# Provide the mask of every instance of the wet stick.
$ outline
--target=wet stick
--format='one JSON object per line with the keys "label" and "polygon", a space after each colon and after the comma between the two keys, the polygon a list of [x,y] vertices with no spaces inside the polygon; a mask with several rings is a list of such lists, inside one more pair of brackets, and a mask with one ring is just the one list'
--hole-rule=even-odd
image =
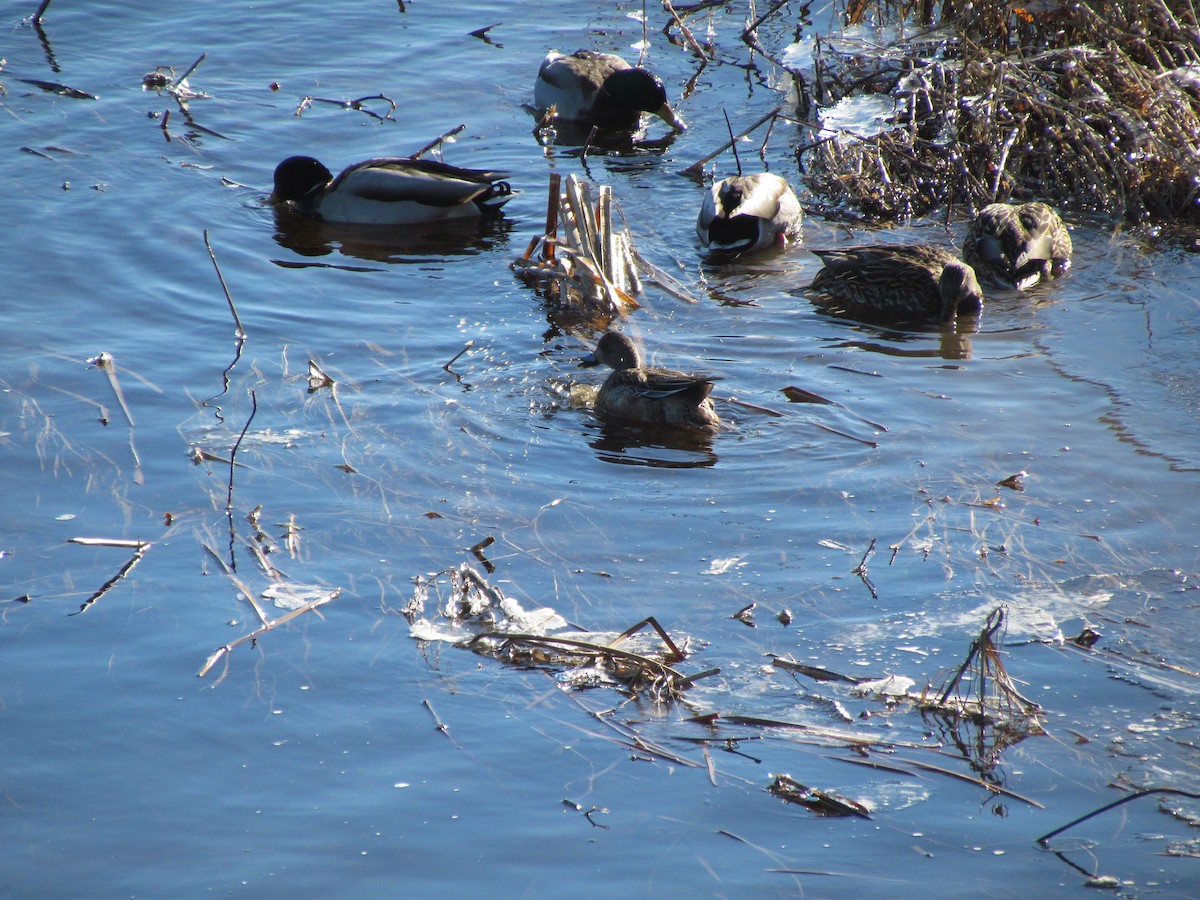
{"label": "wet stick", "polygon": [[769,10],[758,18],[744,30],[741,36],[743,41],[747,41],[757,30],[760,25],[786,5],[791,0],[777,0]]}
{"label": "wet stick", "polygon": [[229,566],[231,570],[236,570],[236,564],[234,554],[234,548],[236,537],[233,516],[234,475],[236,467],[236,455],[255,415],[257,410],[256,394],[252,388],[249,392],[252,406],[250,414],[232,448],[230,456],[230,470],[228,482],[226,512],[229,528]]}
{"label": "wet stick", "polygon": [[[276,619],[267,621],[260,627],[230,643],[219,648],[211,654],[198,672],[196,677],[204,677],[220,659],[226,659],[233,649],[242,644],[255,641],[264,634],[302,614],[340,597],[341,588],[337,588],[288,612]],[[245,589],[239,588],[244,594]]]}
{"label": "wet stick", "polygon": [[32,24],[36,27],[40,27],[43,16],[46,10],[50,4],[51,0],[42,0],[31,20]]}
{"label": "wet stick", "polygon": [[1036,839],[1036,842],[1044,846],[1051,839],[1064,831],[1116,807],[1151,794],[1162,794],[1180,796],[1192,799],[1200,800],[1200,794],[1180,789],[1170,788],[1151,788],[1138,791],[1105,805],[1074,820]]}
{"label": "wet stick", "polygon": [[457,126],[439,136],[411,155],[412,160],[419,158],[429,151],[439,147],[448,140],[463,131],[466,128],[465,123]]}
{"label": "wet stick", "polygon": [[199,66],[207,57],[207,52],[202,52],[188,69],[184,73],[184,74],[175,81],[176,85],[181,85]]}
{"label": "wet stick", "polygon": [[204,229],[203,238],[228,304],[236,326],[236,334],[240,342],[245,338],[246,334],[239,317],[233,300],[209,240],[208,230]]}
{"label": "wet stick", "polygon": [[450,371],[452,366],[455,362],[472,348],[475,343],[473,339],[468,341],[458,353],[441,367],[448,372]]}
{"label": "wet stick", "polygon": [[[78,615],[85,612],[104,595],[122,580],[134,567],[141,560],[152,544],[148,542],[136,542],[136,549],[133,555],[118,571],[95,592],[85,600],[78,610],[70,615]],[[124,543],[112,541],[104,542],[85,539],[70,539],[72,543],[91,545],[124,546]]]}
{"label": "wet stick", "polygon": [[[724,143],[716,150],[700,159],[683,170],[683,174],[693,175],[699,174],[707,163],[733,145],[732,139],[729,143]],[[738,140],[744,138],[764,123],[781,113],[782,107],[778,107],[766,114],[737,136]]]}
{"label": "wet stick", "polygon": [[127,405],[117,377],[114,358],[109,353],[103,352],[87,362],[105,372],[107,378],[129,427],[129,445],[134,464],[134,479],[137,484],[144,484],[144,475],[141,468],[140,458],[134,442],[134,430],[135,424],[131,413]]}
{"label": "wet stick", "polygon": [[709,55],[697,41],[674,8],[670,0],[663,0],[663,5],[665,9],[671,16],[675,24],[679,29],[681,34],[688,45],[693,52],[702,59],[708,59]]}
{"label": "wet stick", "polygon": [[727,111],[723,109],[723,114],[727,127],[727,131],[729,135],[730,141],[729,145],[734,157],[738,176],[741,177],[743,173],[740,161],[740,157],[737,148],[737,139],[734,137],[730,120]]}

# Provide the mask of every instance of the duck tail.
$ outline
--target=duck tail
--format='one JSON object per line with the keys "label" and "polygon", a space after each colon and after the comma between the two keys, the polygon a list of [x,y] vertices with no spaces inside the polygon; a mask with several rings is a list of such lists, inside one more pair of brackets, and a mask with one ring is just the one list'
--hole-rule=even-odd
{"label": "duck tail", "polygon": [[517,193],[507,181],[499,180],[491,183],[488,189],[475,198],[475,202],[483,209],[498,210]]}

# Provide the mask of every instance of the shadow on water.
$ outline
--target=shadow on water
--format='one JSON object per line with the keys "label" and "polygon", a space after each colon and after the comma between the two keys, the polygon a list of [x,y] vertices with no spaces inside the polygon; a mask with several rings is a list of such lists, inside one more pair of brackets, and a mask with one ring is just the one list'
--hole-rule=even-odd
{"label": "shadow on water", "polygon": [[[427,263],[448,256],[474,256],[505,248],[515,225],[505,217],[452,220],[409,226],[388,226],[330,223],[296,216],[285,210],[274,209],[276,228],[273,238],[279,245],[303,257],[320,257],[337,253],[354,258],[391,264]],[[277,261],[277,265],[303,267],[303,263]]]}

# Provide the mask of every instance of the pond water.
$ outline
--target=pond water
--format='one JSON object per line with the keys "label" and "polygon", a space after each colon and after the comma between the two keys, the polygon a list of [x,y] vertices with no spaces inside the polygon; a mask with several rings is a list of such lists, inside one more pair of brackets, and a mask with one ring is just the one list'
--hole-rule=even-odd
{"label": "pond water", "polygon": [[[820,314],[802,291],[820,263],[802,248],[722,266],[700,259],[693,229],[703,187],[679,172],[721,146],[727,114],[743,128],[787,100],[783,73],[740,41],[748,6],[734,2],[688,22],[718,53],[706,68],[660,33],[666,13],[642,3],[311,3],[155,7],[57,2],[38,32],[9,7],[0,144],[6,163],[3,348],[0,741],[4,753],[2,893],[13,896],[418,896],[773,895],[998,896],[1075,894],[1092,874],[1115,877],[1125,893],[1193,897],[1200,882],[1185,798],[1149,795],[1074,828],[1043,850],[1034,839],[1139,787],[1196,790],[1200,651],[1192,631],[1200,507],[1195,247],[1072,215],[1076,257],[1070,277],[1029,294],[992,296],[977,331],[950,335],[874,328]],[[704,444],[675,445],[605,428],[571,396],[603,376],[576,366],[594,335],[568,328],[508,267],[542,228],[550,172],[611,185],[641,252],[700,299],[694,305],[653,286],[624,324],[658,365],[720,374],[718,410],[731,427]],[[650,615],[692,650],[684,674],[720,668],[673,703],[560,686],[553,669],[510,665],[445,642],[415,640],[403,610],[415,580],[466,563],[527,608],[550,607],[578,628],[619,632]],[[518,194],[498,224],[395,241],[346,230],[293,227],[264,202],[277,161],[306,152],[337,168],[371,156],[411,153],[462,122],[446,162],[508,171]],[[538,143],[525,102],[546,49],[644,50],[690,129],[658,150],[605,157]],[[1045,730],[998,753],[989,791],[937,721],[771,665],[780,656],[854,676],[908,676],[920,687],[955,669],[995,608],[1008,610],[1003,664],[1044,712]],[[876,239],[958,244],[962,222],[922,221],[879,235],[809,215],[803,241],[813,247]],[[766,792],[776,773],[866,805],[872,818],[821,817]],[[245,597],[274,587],[259,603],[275,619],[274,595],[335,598],[204,664],[260,624]],[[141,80],[161,65],[181,74],[202,54],[186,111]],[[780,122],[764,151],[771,169],[799,182],[793,154],[805,136]],[[868,758],[806,731],[749,724],[758,717],[881,743]],[[398,104],[389,118],[318,101],[379,95]],[[789,12],[762,27],[764,47],[792,44],[798,20]],[[1103,635],[1092,652],[1059,643],[1088,625]],[[247,335],[240,346],[205,234]],[[789,403],[787,386],[812,390],[835,404]],[[310,359],[336,383],[309,393]],[[152,543],[147,549],[72,542],[79,538]],[[92,98],[56,93],[32,82],[63,84]],[[1021,471],[1024,491],[997,485]]]}

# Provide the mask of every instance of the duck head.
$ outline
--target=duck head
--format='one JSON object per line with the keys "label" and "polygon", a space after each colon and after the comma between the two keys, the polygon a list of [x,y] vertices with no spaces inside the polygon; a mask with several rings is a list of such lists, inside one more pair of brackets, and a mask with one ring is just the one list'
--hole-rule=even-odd
{"label": "duck head", "polygon": [[939,278],[939,290],[942,300],[942,309],[940,319],[941,324],[952,323],[959,314],[979,315],[983,307],[983,294],[978,282],[974,269],[966,263],[954,262],[945,264]]}
{"label": "duck head", "polygon": [[676,132],[683,132],[687,127],[670,107],[662,81],[654,74],[640,67],[631,67],[613,72],[604,81],[593,102],[593,114],[601,117],[610,114],[618,119],[623,111],[636,110],[652,113],[662,119]]}
{"label": "duck head", "polygon": [[274,199],[281,201],[300,201],[308,198],[331,181],[333,175],[324,165],[314,158],[305,156],[294,156],[286,159],[277,166],[274,172]]}

